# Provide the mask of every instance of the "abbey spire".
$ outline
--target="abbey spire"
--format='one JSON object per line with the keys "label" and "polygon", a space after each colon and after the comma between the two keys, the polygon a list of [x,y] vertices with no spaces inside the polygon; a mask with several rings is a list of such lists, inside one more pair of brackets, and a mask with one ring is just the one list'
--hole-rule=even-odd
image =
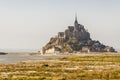
{"label": "abbey spire", "polygon": [[75,14],[75,23],[78,23],[77,18],[77,14]]}
{"label": "abbey spire", "polygon": [[77,14],[75,14],[75,19],[74,26],[77,31],[79,27],[79,25],[77,19]]}

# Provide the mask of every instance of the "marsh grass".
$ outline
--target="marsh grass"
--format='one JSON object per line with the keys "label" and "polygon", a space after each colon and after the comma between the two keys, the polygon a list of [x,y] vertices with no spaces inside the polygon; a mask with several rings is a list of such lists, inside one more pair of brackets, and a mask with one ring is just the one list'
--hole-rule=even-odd
{"label": "marsh grass", "polygon": [[120,56],[84,56],[80,57],[81,56],[77,57],[68,57],[62,58],[59,60],[64,60],[77,61],[98,61],[111,62],[120,62]]}
{"label": "marsh grass", "polygon": [[110,79],[116,80],[120,80],[120,56],[112,55],[114,56],[73,56],[62,58],[60,58],[56,60],[51,61],[51,59],[46,60],[42,61],[43,60],[35,61],[25,62],[21,62],[14,64],[0,64],[0,80],[92,80],[94,79],[99,80],[97,79],[104,80],[112,80]]}

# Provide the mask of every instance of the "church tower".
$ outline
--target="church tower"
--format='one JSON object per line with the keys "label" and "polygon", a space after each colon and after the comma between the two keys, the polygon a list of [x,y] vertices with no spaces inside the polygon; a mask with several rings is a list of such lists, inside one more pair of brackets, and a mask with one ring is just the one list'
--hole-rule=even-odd
{"label": "church tower", "polygon": [[75,30],[79,30],[79,25],[77,19],[77,15],[75,15],[75,19],[74,26]]}

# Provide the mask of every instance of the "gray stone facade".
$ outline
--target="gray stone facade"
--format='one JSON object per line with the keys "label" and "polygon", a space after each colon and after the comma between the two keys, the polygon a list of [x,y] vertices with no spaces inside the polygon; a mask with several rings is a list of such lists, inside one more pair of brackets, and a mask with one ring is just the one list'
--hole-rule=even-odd
{"label": "gray stone facade", "polygon": [[56,37],[58,41],[57,40],[58,44],[63,42],[64,41],[69,40],[74,37],[75,38],[79,41],[86,40],[90,40],[90,36],[89,32],[86,31],[88,30],[85,30],[84,26],[80,24],[78,24],[77,18],[74,23],[74,26],[68,26],[68,29],[65,30],[65,32],[59,32],[57,37]]}

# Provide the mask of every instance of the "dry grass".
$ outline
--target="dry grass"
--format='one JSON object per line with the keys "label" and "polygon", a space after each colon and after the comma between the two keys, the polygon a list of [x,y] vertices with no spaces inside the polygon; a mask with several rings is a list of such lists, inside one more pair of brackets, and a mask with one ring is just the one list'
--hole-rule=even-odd
{"label": "dry grass", "polygon": [[57,59],[45,60],[29,61],[25,62],[21,62],[14,64],[0,64],[0,79],[2,80],[6,79],[4,80],[107,80],[111,79],[116,80],[120,80],[120,56],[115,55],[109,56],[110,55],[105,55],[103,56],[73,56]]}

